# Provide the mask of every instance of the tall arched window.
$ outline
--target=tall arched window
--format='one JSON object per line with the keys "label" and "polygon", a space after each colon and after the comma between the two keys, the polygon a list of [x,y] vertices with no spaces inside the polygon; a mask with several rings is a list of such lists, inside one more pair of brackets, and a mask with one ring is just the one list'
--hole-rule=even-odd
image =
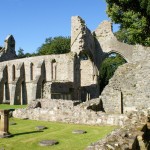
{"label": "tall arched window", "polygon": [[41,90],[41,98],[44,98],[44,90],[45,80],[42,81]]}
{"label": "tall arched window", "polygon": [[84,60],[88,60],[89,59],[87,53],[85,52],[80,52],[79,57],[81,61]]}
{"label": "tall arched window", "polygon": [[14,64],[12,67],[12,80],[14,81],[16,77],[15,66]]}
{"label": "tall arched window", "polygon": [[56,60],[54,60],[56,59],[52,60],[52,68],[51,66],[52,69],[51,70],[52,80],[56,80]]}
{"label": "tall arched window", "polygon": [[33,80],[33,63],[31,63],[30,66],[30,80]]}

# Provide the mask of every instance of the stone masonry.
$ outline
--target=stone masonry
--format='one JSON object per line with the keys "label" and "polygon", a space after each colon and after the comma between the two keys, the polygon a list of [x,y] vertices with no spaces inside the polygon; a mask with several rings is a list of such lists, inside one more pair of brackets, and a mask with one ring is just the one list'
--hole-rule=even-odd
{"label": "stone masonry", "polygon": [[13,36],[12,35],[8,35],[5,40],[4,43],[4,47],[0,47],[0,63],[2,61],[11,60],[16,58],[15,45],[15,40]]}
{"label": "stone masonry", "polygon": [[71,52],[67,54],[41,56],[19,59],[15,59],[15,41],[13,36],[8,36],[5,41],[5,48],[1,48],[0,67],[0,103],[9,102],[10,100],[10,104],[28,104],[33,100],[45,98],[48,99],[57,99],[74,100],[85,101],[99,97],[99,85],[98,81],[99,75],[99,68],[103,60],[110,54],[114,52],[120,54],[127,62],[127,64],[123,65],[115,74],[110,83],[104,90],[101,96],[104,111],[110,113],[123,113],[131,109],[135,109],[140,107],[145,108],[150,107],[149,98],[149,81],[149,65],[150,48],[139,45],[129,45],[118,41],[112,31],[111,23],[107,21],[102,22],[95,31],[91,32],[87,27],[84,20],[78,16],[72,17],[71,34]]}

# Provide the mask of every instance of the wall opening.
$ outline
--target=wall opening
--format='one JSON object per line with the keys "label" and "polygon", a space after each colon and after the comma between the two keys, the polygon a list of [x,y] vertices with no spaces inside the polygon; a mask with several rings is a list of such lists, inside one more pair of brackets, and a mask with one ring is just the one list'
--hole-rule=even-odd
{"label": "wall opening", "polygon": [[42,81],[41,90],[41,98],[44,98],[44,92],[45,80]]}
{"label": "wall opening", "polygon": [[16,73],[15,66],[14,64],[12,67],[12,81],[14,81],[16,77]]}
{"label": "wall opening", "polygon": [[51,64],[51,72],[52,80],[56,80],[56,68],[57,70],[56,66],[57,68],[56,64],[56,60],[54,59]]}
{"label": "wall opening", "polygon": [[86,52],[80,52],[79,55],[79,57],[81,61],[86,60],[90,59],[89,58]]}
{"label": "wall opening", "polygon": [[123,102],[123,93],[121,91],[121,114],[125,113],[124,112],[123,105],[124,107]]}
{"label": "wall opening", "polygon": [[30,80],[33,80],[33,63],[31,63],[30,66]]}
{"label": "wall opening", "polygon": [[122,65],[127,62],[120,54],[113,52],[109,54],[108,55],[104,60],[101,65],[99,71],[100,77],[99,75],[100,91],[100,95],[101,93],[105,87],[109,82],[109,78],[110,80],[114,74],[114,73],[118,67],[118,66]]}
{"label": "wall opening", "polygon": [[21,84],[21,105],[27,104],[26,103],[26,92],[25,83],[24,80]]}
{"label": "wall opening", "polygon": [[8,102],[10,98],[9,95],[9,91],[8,82],[5,82],[4,85],[3,98],[3,102],[6,103]]}

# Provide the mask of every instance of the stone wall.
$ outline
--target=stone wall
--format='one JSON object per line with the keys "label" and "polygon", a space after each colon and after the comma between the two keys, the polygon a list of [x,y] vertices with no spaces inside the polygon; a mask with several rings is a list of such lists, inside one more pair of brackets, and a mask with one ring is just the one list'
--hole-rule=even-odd
{"label": "stone wall", "polygon": [[[126,119],[125,115],[108,115],[102,112],[98,111],[94,111],[90,109],[87,109],[87,105],[79,104],[80,105],[76,105],[80,102],[74,101],[76,102],[71,101],[59,100],[54,100],[41,99],[43,100],[39,100],[40,104],[41,107],[34,108],[32,103],[30,104],[28,108],[24,109],[18,109],[13,112],[13,116],[17,118],[28,118],[34,120],[38,120],[53,121],[71,123],[80,124],[99,125],[123,125]],[[35,103],[39,102],[35,100],[34,104],[36,107]]]}
{"label": "stone wall", "polygon": [[[72,17],[71,34],[71,51],[77,53],[78,56],[80,60],[80,76],[81,82],[81,100],[84,101],[87,99],[90,99],[95,98],[99,96],[98,74],[98,72],[99,72],[96,65],[96,56],[95,39],[93,35],[86,25],[84,20],[80,17],[78,16],[74,16]],[[94,93],[92,92],[95,91]]]}
{"label": "stone wall", "polygon": [[[77,91],[79,84],[74,84],[75,77],[74,77],[77,73],[78,72],[74,72],[75,60],[76,60],[74,54],[70,53],[69,54],[57,55],[42,56],[27,58],[1,62],[0,65],[1,70],[0,71],[0,78],[1,86],[0,90],[1,94],[1,102],[5,100],[7,100],[11,99],[10,103],[13,104],[25,104],[29,102],[31,100],[38,98],[46,97],[47,98],[51,98],[51,95],[53,95],[54,99],[56,94],[58,99],[59,97],[58,96],[63,96],[63,94],[67,95],[72,93],[72,95],[71,99],[78,99],[78,98],[74,96],[78,95],[73,91]],[[60,84],[65,86],[65,88],[61,87],[60,88]],[[69,89],[76,89],[70,92]],[[5,97],[9,95],[11,96],[8,98]],[[64,91],[61,92],[62,89],[66,91],[62,92]]]}
{"label": "stone wall", "polygon": [[109,113],[125,113],[128,111],[146,108],[149,108],[150,106],[149,100],[150,96],[150,92],[149,88],[150,82],[149,77],[150,72],[150,68],[149,66],[150,62],[147,57],[147,59],[146,60],[134,62],[135,63],[128,63],[123,65],[118,68],[113,77],[109,80],[109,84],[106,86],[101,95],[101,98],[103,102],[103,106],[106,112]]}

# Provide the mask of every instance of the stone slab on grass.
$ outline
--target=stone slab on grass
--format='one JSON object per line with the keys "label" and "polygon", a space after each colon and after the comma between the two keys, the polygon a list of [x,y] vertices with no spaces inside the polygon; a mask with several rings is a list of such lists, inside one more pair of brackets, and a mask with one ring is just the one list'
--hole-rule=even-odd
{"label": "stone slab on grass", "polygon": [[88,133],[84,130],[73,130],[72,133],[75,134],[83,134]]}
{"label": "stone slab on grass", "polygon": [[43,140],[39,142],[39,145],[42,146],[50,146],[57,145],[59,142],[55,140]]}
{"label": "stone slab on grass", "polygon": [[47,129],[47,127],[43,126],[36,126],[35,129],[39,131],[42,130]]}

